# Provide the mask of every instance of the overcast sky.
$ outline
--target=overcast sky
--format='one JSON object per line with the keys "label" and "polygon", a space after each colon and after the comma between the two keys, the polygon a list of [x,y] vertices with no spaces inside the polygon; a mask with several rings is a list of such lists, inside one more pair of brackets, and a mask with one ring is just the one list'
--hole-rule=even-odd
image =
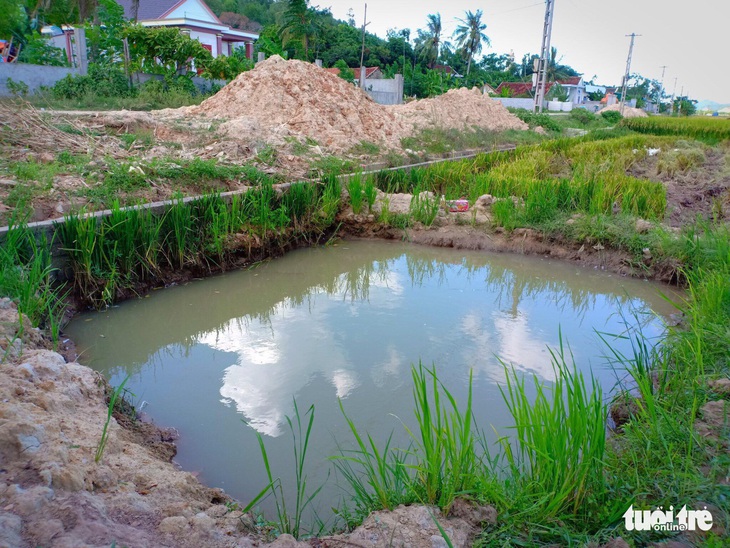
{"label": "overcast sky", "polygon": [[[695,99],[730,103],[730,46],[730,0],[695,0],[687,2],[671,0],[556,0],[552,40],[564,62],[582,73],[587,81],[596,76],[597,83],[618,85],[624,73],[630,38],[624,36],[633,32],[643,35],[636,38],[631,71],[659,80],[662,74],[661,65],[667,65],[664,81],[665,90],[671,95],[677,77],[677,95],[684,87],[684,93]],[[448,39],[458,24],[456,17],[463,17],[464,11],[482,9],[492,47],[483,52],[508,53],[513,50],[518,61],[526,53],[539,53],[544,19],[544,0],[448,0],[368,0],[368,30],[384,38],[388,28],[410,28],[414,38],[416,29],[426,27],[427,14],[440,13],[444,30],[444,38]],[[323,8],[330,7],[335,17],[345,20],[350,7],[354,11],[358,26],[362,24],[364,3],[353,0],[311,0],[311,4]]]}

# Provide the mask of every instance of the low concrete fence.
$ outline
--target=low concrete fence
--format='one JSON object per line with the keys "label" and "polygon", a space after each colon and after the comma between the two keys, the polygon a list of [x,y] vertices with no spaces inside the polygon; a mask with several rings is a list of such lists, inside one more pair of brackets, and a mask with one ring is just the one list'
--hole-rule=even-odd
{"label": "low concrete fence", "polygon": [[69,75],[75,75],[80,74],[79,70],[75,68],[48,66],[23,63],[0,63],[0,96],[8,97],[13,95],[12,91],[8,88],[8,80],[25,84],[28,88],[28,93],[34,93],[38,91],[43,87],[52,87],[55,83]]}
{"label": "low concrete fence", "polygon": [[[13,92],[9,89],[8,81],[26,84],[28,93],[34,93],[40,91],[42,87],[51,87],[68,75],[80,75],[81,73],[78,68],[59,67],[21,63],[0,63],[0,97],[8,97],[13,96]],[[193,83],[201,93],[207,93],[216,88],[221,88],[228,83],[224,80],[208,80],[197,76],[192,78]],[[152,79],[163,80],[164,76],[139,73],[133,73],[133,82],[141,84]]]}
{"label": "low concrete fence", "polygon": [[530,110],[532,110],[534,106],[534,99],[531,98],[491,97],[496,101],[500,102],[504,106],[508,108],[520,108]]}
{"label": "low concrete fence", "polygon": [[[226,85],[229,81],[219,79],[211,80],[195,76],[196,77],[192,77],[192,81],[200,93],[209,93],[215,88],[221,88]],[[134,84],[141,85],[150,80],[155,80],[164,81],[164,76],[151,74],[139,73],[133,73],[132,77]]]}
{"label": "low concrete fence", "polygon": [[392,79],[365,79],[364,91],[377,103],[385,105],[394,105],[403,103],[404,84],[404,80],[402,75],[398,74]]}

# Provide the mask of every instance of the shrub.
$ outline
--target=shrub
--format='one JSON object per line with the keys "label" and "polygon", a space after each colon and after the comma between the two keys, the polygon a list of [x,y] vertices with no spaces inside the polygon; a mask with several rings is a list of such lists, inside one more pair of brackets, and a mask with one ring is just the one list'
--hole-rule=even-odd
{"label": "shrub", "polygon": [[549,115],[542,113],[537,114],[525,109],[509,109],[512,113],[526,123],[532,128],[540,126],[547,130],[551,131],[560,132],[561,128],[559,124],[552,119]]}
{"label": "shrub", "polygon": [[596,115],[589,111],[585,109],[581,108],[571,110],[570,118],[578,122],[583,125],[587,125],[592,122],[596,121]]}
{"label": "shrub", "polygon": [[90,93],[106,97],[119,97],[128,96],[131,92],[126,78],[122,70],[110,65],[89,64],[88,75],[69,75],[56,83],[51,89],[54,96],[58,98],[69,99],[78,99]]}
{"label": "shrub", "polygon": [[601,112],[601,116],[607,121],[612,124],[618,123],[623,117],[620,112],[616,111],[605,111]]}

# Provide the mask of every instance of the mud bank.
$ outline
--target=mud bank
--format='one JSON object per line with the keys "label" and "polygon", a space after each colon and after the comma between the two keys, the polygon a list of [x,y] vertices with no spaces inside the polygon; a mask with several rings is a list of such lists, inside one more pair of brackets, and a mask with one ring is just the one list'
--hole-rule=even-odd
{"label": "mud bank", "polygon": [[[406,194],[384,194],[380,193],[372,214],[354,214],[349,206],[339,215],[340,229],[339,236],[347,238],[402,240],[421,245],[478,251],[514,253],[525,255],[538,255],[548,258],[574,262],[585,267],[614,272],[620,275],[676,284],[680,264],[674,261],[656,261],[649,255],[640,263],[628,252],[602,245],[593,241],[578,242],[559,236],[552,236],[530,228],[517,228],[510,232],[501,227],[493,227],[491,208],[494,198],[488,195],[480,198],[472,209],[466,212],[447,212],[440,210],[431,227],[418,223],[404,229],[392,227],[378,222],[380,202],[387,203],[391,214],[407,213],[413,196]],[[652,223],[638,219],[637,232],[648,230]]]}

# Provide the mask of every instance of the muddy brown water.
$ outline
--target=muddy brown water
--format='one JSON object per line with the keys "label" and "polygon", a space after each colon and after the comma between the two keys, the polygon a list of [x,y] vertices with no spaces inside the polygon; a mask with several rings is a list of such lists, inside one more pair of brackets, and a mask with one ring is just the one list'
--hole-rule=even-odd
{"label": "muddy brown water", "polygon": [[[333,470],[327,458],[353,442],[337,403],[340,398],[353,423],[382,443],[394,432],[394,444],[404,447],[409,443],[402,425],[414,426],[410,364],[435,364],[441,379],[460,402],[466,400],[469,372],[473,370],[474,412],[480,427],[496,440],[492,427],[508,435],[511,421],[498,389],[505,376],[502,360],[548,384],[555,378],[548,348],[557,348],[561,331],[580,370],[597,378],[608,393],[623,376],[606,361],[607,350],[596,332],[624,334],[640,325],[646,335],[657,341],[663,332],[663,318],[676,311],[660,294],[678,298],[668,287],[546,259],[508,254],[486,254],[379,241],[351,241],[323,248],[298,250],[257,267],[162,290],[101,312],[79,314],[66,329],[82,354],[79,361],[105,374],[116,387],[129,374],[127,397],[161,426],[173,426],[179,430],[177,462],[209,485],[220,487],[245,504],[267,484],[254,429],[264,436],[274,474],[281,477],[287,493],[294,493],[293,441],[285,419],[294,412],[294,399],[302,412],[315,405],[315,422],[308,454],[308,484],[316,488]],[[345,495],[332,474],[319,498],[320,513],[326,517]],[[617,349],[630,354],[629,341],[608,336]],[[273,499],[260,504],[268,518],[274,515]]]}

